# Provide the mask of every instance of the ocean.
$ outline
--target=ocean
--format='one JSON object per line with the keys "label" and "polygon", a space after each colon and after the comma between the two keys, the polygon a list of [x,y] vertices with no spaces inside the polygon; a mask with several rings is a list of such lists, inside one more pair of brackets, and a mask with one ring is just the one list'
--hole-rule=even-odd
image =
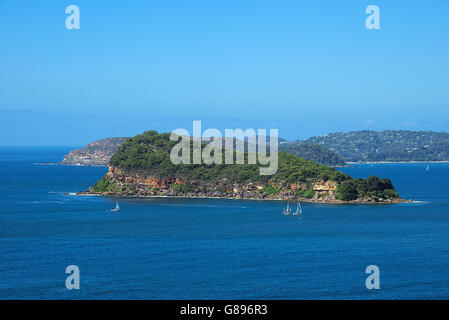
{"label": "ocean", "polygon": [[[339,169],[355,177],[367,177],[372,174],[390,178],[400,195],[418,202],[386,205],[340,205],[302,203],[302,217],[282,216],[283,201],[227,200],[218,199],[114,198],[66,194],[88,189],[108,170],[104,167],[91,167],[40,165],[35,163],[60,161],[71,148],[0,148],[0,299],[447,299],[449,289],[449,163],[431,164],[428,172],[425,164],[362,164]],[[365,268],[374,264],[380,269],[380,290],[368,290],[365,285],[366,277]],[[80,269],[80,290],[66,289],[66,268],[74,264]],[[120,205],[121,212],[110,213],[117,200]]]}

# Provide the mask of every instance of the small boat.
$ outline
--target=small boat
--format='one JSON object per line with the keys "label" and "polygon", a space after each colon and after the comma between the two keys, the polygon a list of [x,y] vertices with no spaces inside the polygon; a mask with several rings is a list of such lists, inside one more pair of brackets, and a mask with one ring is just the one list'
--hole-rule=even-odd
{"label": "small boat", "polygon": [[115,208],[110,210],[112,212],[116,212],[120,211],[120,207],[118,203],[116,201],[116,205]]}
{"label": "small boat", "polygon": [[430,165],[428,164],[427,163],[426,171],[429,171],[430,169]]}
{"label": "small boat", "polygon": [[302,213],[302,208],[300,202],[298,202],[297,205],[296,211],[291,214],[293,215],[301,215]]}
{"label": "small boat", "polygon": [[289,203],[287,203],[286,207],[283,211],[282,214],[286,215],[290,215],[292,212],[291,208],[290,207]]}

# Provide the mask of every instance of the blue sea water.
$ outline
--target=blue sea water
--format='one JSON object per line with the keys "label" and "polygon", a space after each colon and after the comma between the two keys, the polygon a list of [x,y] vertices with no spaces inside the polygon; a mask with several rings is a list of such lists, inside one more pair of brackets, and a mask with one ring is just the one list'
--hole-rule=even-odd
{"label": "blue sea water", "polygon": [[[341,205],[303,204],[303,215],[299,218],[280,214],[284,203],[275,201],[184,199],[149,199],[119,198],[121,211],[113,214],[106,211],[115,206],[116,199],[91,196],[78,196],[65,194],[87,189],[108,170],[103,167],[89,167],[38,165],[34,163],[59,161],[70,148],[0,148],[0,299],[447,299],[449,290],[449,164],[432,164],[428,172],[425,164],[396,164],[358,165],[340,170],[355,177],[366,177],[372,174],[391,178],[401,196],[422,202],[388,205]],[[379,265],[381,290],[367,290],[365,268],[369,265]],[[80,270],[81,286],[79,290],[66,290],[67,265],[77,265]]]}

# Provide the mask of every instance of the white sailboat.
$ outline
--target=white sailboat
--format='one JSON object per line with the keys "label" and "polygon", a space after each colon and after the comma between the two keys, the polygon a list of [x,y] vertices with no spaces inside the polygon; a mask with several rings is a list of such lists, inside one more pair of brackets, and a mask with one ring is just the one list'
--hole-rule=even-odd
{"label": "white sailboat", "polygon": [[291,214],[293,215],[301,215],[302,213],[302,208],[300,202],[297,203],[296,211]]}
{"label": "white sailboat", "polygon": [[286,215],[290,215],[292,212],[291,208],[290,207],[289,203],[287,203],[286,207],[282,213],[282,214]]}
{"label": "white sailboat", "polygon": [[116,212],[120,211],[120,207],[117,201],[116,204],[115,208],[110,210],[112,212]]}

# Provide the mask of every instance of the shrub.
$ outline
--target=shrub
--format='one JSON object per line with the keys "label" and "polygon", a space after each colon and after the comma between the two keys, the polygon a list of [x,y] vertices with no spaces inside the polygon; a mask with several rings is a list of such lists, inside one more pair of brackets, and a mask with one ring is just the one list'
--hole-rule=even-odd
{"label": "shrub", "polygon": [[336,198],[345,201],[349,201],[356,200],[359,196],[356,182],[353,180],[349,180],[351,181],[346,181],[337,186],[336,193]]}
{"label": "shrub", "polygon": [[280,192],[280,188],[277,188],[271,185],[269,185],[264,188],[265,195],[266,194],[270,196],[273,195],[278,195]]}

